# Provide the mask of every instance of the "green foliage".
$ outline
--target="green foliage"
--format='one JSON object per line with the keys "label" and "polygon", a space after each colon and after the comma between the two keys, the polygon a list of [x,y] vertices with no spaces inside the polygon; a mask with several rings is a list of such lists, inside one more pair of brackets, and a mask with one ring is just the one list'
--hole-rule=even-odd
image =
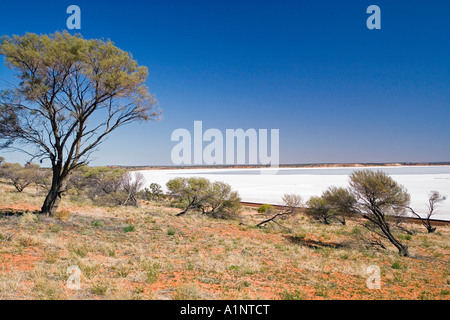
{"label": "green foliage", "polygon": [[163,198],[164,194],[160,185],[156,183],[151,183],[149,187],[139,192],[139,197],[146,200],[153,201],[159,200]]}
{"label": "green foliage", "polygon": [[[144,84],[149,71],[146,67],[138,66],[137,62],[131,58],[130,54],[115,47],[112,42],[94,39],[90,40],[83,39],[80,35],[72,35],[67,32],[57,32],[52,35],[40,35],[29,33],[23,36],[3,37],[0,46],[0,54],[5,56],[6,65],[21,75],[23,93],[26,99],[34,101],[47,94],[52,92],[51,81],[56,74],[48,74],[48,70],[54,70],[58,72],[57,77],[73,71],[72,77],[78,75],[83,77],[91,83],[97,83],[103,92],[108,93],[114,92],[123,97],[135,92],[140,94],[142,99],[153,102],[150,96],[146,92]],[[64,78],[55,78],[63,85],[70,85],[64,82]],[[140,117],[146,117],[144,109],[136,111],[144,112]],[[30,73],[30,69],[36,71]]]}
{"label": "green foliage", "polygon": [[212,183],[208,180],[204,178],[192,177],[194,178],[183,178],[180,177],[169,180],[166,185],[171,196],[175,197],[180,205],[184,210],[180,215],[190,210],[198,210],[205,214],[208,214],[214,217],[226,218],[235,215],[240,211],[241,207],[239,194],[231,189],[231,186],[222,182],[216,182]]}
{"label": "green foliage", "polygon": [[260,206],[257,211],[259,213],[264,213],[270,210],[272,210],[275,208],[272,205],[268,204],[264,204]]}
{"label": "green foliage", "polygon": [[[42,208],[43,213],[54,214],[71,172],[87,162],[90,156],[111,132],[122,126],[135,121],[144,121],[159,118],[160,111],[154,109],[155,101],[148,91],[146,84],[148,73],[147,68],[138,64],[129,53],[118,48],[110,41],[94,39],[88,40],[79,35],[72,35],[67,32],[57,32],[51,35],[40,35],[29,33],[22,36],[2,37],[0,44],[0,55],[3,55],[7,66],[12,69],[20,80],[20,84],[7,91],[0,91],[0,145],[19,148],[39,160],[48,159],[52,168],[52,184]],[[126,201],[133,201],[132,197],[127,196]]]}
{"label": "green foliage", "polygon": [[399,263],[401,262],[394,261],[396,262],[392,263],[391,267],[394,269],[401,269],[405,268]]}
{"label": "green foliage", "polygon": [[124,232],[134,232],[136,231],[136,227],[133,225],[128,225],[123,228]]}
{"label": "green foliage", "polygon": [[308,205],[308,209],[307,211],[309,215],[318,220],[323,220],[323,222],[327,224],[329,223],[329,219],[331,216],[331,212],[329,208],[328,204],[324,198],[322,197],[312,196],[309,200],[307,204]]}
{"label": "green foliage", "polygon": [[352,231],[352,234],[358,236],[362,235],[362,232],[360,228],[356,226],[355,226]]}
{"label": "green foliage", "polygon": [[398,239],[407,240],[408,240],[408,241],[412,239],[412,236],[409,234],[401,234],[397,236],[400,238]]}
{"label": "green foliage", "polygon": [[399,250],[399,254],[403,256],[409,256],[408,247],[400,242],[392,233],[388,218],[392,216],[400,216],[405,213],[405,209],[409,204],[410,200],[410,196],[404,187],[400,185],[387,174],[380,170],[375,171],[367,170],[357,170],[350,175],[350,189],[356,201],[354,207],[355,212],[367,219],[366,228],[382,237],[387,239]]}
{"label": "green foliage", "polygon": [[[0,149],[7,148],[15,141],[11,138],[8,138],[8,136],[11,132],[17,125],[17,117],[11,105],[4,103],[0,103]],[[9,100],[10,94],[9,92],[0,92],[0,102]],[[0,157],[0,165],[6,160],[2,157]]]}
{"label": "green foliage", "polygon": [[215,217],[226,218],[238,213],[241,208],[240,199],[238,192],[232,191],[231,186],[223,182],[218,181],[209,185],[207,195],[202,204],[201,209],[203,213],[209,214]]}
{"label": "green foliage", "polygon": [[45,170],[40,168],[39,165],[28,163],[23,167],[17,163],[3,163],[0,167],[0,177],[1,177],[10,181],[18,192],[22,192],[25,188],[33,184],[38,185],[44,186],[48,184],[48,172]]}
{"label": "green foliage", "polygon": [[350,186],[355,197],[364,211],[370,206],[393,213],[399,214],[404,212],[404,207],[410,204],[410,196],[404,187],[400,185],[388,175],[382,171],[361,170],[357,170],[350,175]]}
{"label": "green foliage", "polygon": [[92,226],[92,227],[96,228],[100,228],[104,227],[104,223],[102,221],[98,220],[95,220],[91,222]]}
{"label": "green foliage", "polygon": [[152,263],[154,264],[150,264],[146,267],[147,281],[150,283],[156,283],[159,277],[161,266],[157,263]]}
{"label": "green foliage", "polygon": [[308,214],[317,220],[319,220],[326,224],[330,224],[333,219],[345,224],[345,216],[355,212],[354,208],[356,200],[352,193],[347,189],[335,187],[330,187],[322,193],[321,197],[311,197],[308,203]]}
{"label": "green foliage", "polygon": [[127,205],[138,206],[137,194],[144,182],[142,174],[135,173],[133,178],[132,173],[128,172],[124,169],[104,167],[94,167],[82,166],[73,173],[69,181],[71,187],[75,188],[80,193],[85,193],[96,205],[110,206]]}
{"label": "green foliage", "polygon": [[109,283],[108,283],[97,282],[93,284],[91,288],[92,293],[96,295],[102,296],[106,294],[109,288]]}
{"label": "green foliage", "polygon": [[285,289],[284,290],[280,295],[280,298],[283,300],[305,300],[307,297],[305,293],[300,291],[300,290],[289,291]]}

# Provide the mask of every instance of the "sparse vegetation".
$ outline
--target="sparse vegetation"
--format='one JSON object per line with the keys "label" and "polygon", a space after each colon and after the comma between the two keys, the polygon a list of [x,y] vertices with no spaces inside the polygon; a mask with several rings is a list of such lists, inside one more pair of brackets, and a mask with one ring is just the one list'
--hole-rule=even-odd
{"label": "sparse vegetation", "polygon": [[[357,170],[350,175],[350,192],[343,189],[329,189],[331,196],[327,197],[325,192],[318,205],[310,202],[310,206],[312,205],[322,212],[332,212],[334,211],[351,213],[363,217],[366,221],[363,226],[381,238],[388,240],[397,248],[400,255],[408,257],[410,254],[407,245],[399,241],[398,237],[393,232],[390,221],[394,217],[398,217],[404,215],[406,207],[409,205],[410,197],[405,188],[397,183],[388,175],[382,171],[374,171],[366,169],[364,170]],[[383,243],[379,244],[383,247]]]}
{"label": "sparse vegetation", "polygon": [[[394,227],[392,232],[399,240],[407,242],[412,259],[403,259],[388,248],[382,249],[373,237],[374,232],[362,227],[363,216],[356,214],[345,215],[346,225],[337,220],[327,225],[320,223],[303,208],[302,198],[297,195],[286,195],[282,206],[268,214],[268,220],[278,214],[287,213],[265,224],[264,228],[254,227],[262,221],[255,209],[243,208],[238,218],[229,220],[213,219],[199,208],[195,209],[181,219],[175,217],[180,209],[145,200],[140,207],[102,205],[89,197],[77,197],[75,203],[67,196],[62,202],[61,216],[47,217],[35,214],[44,195],[30,188],[18,194],[10,181],[0,179],[0,299],[24,298],[51,299],[240,299],[283,299],[290,300],[315,299],[449,299],[448,286],[450,282],[448,263],[450,225],[440,225],[439,232],[429,233],[418,223],[403,222],[405,228],[412,231],[413,236]],[[371,290],[366,287],[367,269],[369,265],[380,266],[382,276],[382,290]],[[76,291],[67,290],[67,267],[77,265],[81,272],[81,289]],[[74,184],[73,194],[81,193]],[[112,170],[98,169],[104,173]],[[423,290],[425,282],[428,290]]]}

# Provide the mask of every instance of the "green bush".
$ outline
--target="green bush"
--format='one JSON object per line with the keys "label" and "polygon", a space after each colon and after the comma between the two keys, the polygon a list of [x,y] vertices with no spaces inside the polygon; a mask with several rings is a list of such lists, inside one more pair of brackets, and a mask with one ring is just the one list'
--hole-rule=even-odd
{"label": "green bush", "polygon": [[268,204],[264,204],[260,206],[257,211],[259,213],[264,213],[270,210],[273,210],[274,207],[272,205]]}
{"label": "green bush", "polygon": [[241,209],[241,200],[238,193],[232,190],[230,185],[219,181],[211,183],[208,179],[198,177],[186,178],[179,177],[169,180],[166,185],[170,195],[175,198],[179,208],[184,210],[177,215],[186,214],[189,210],[198,211],[216,218],[229,218],[238,214]]}
{"label": "green bush", "polygon": [[400,263],[396,261],[397,262],[392,263],[391,267],[394,269],[402,269],[403,267]]}
{"label": "green bush", "polygon": [[139,206],[138,197],[139,191],[143,185],[145,180],[141,173],[131,173],[123,169],[104,167],[93,167],[83,166],[78,169],[72,174],[69,182],[69,186],[74,189],[80,194],[84,194],[92,200],[95,204],[103,206],[117,206],[121,205],[134,206]]}
{"label": "green bush", "polygon": [[136,229],[134,225],[129,225],[127,226],[126,226],[122,229],[126,232],[132,232],[136,231]]}

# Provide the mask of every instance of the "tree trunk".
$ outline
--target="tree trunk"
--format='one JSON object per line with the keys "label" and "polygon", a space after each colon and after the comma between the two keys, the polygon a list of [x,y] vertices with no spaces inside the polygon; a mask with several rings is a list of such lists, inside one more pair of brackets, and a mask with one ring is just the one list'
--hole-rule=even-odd
{"label": "tree trunk", "polygon": [[399,251],[399,255],[405,257],[410,257],[410,254],[408,249],[407,246],[401,245],[398,248]]}
{"label": "tree trunk", "polygon": [[426,228],[428,232],[428,233],[432,233],[436,231],[436,228],[434,227],[432,227],[431,222],[428,216],[425,226],[426,224]]}
{"label": "tree trunk", "polygon": [[398,240],[397,240],[391,232],[389,224],[385,221],[384,214],[378,214],[380,215],[376,215],[378,219],[377,223],[376,223],[380,228],[384,234],[393,245],[398,249],[399,253],[400,256],[409,257],[410,257],[409,251],[408,250],[408,246],[403,244]]}
{"label": "tree trunk", "polygon": [[48,194],[47,195],[43,205],[41,209],[41,213],[50,216],[54,216],[58,208],[59,204],[61,200],[62,193],[65,191],[67,183],[65,178],[60,177],[59,175],[55,175],[55,171],[53,174],[52,184]]}
{"label": "tree trunk", "polygon": [[187,213],[190,208],[189,207],[187,208],[181,212],[177,214],[176,215],[176,216],[180,216],[185,214],[186,213]]}
{"label": "tree trunk", "polygon": [[258,227],[262,226],[262,225],[272,221],[276,218],[282,214],[277,214],[275,215],[271,218],[261,222],[256,225]]}
{"label": "tree trunk", "polygon": [[393,245],[398,249],[400,257],[401,256],[406,257],[410,257],[410,252],[409,254],[408,246],[401,243],[391,234],[389,230],[388,229],[389,233],[388,238]]}
{"label": "tree trunk", "polygon": [[434,233],[436,230],[436,228],[431,226],[427,226],[428,233]]}

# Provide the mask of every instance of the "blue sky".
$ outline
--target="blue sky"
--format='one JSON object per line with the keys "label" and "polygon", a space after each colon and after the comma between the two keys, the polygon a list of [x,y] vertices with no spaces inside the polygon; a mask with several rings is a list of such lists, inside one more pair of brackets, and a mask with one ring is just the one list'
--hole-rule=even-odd
{"label": "blue sky", "polygon": [[[66,8],[73,3],[81,7],[81,34],[86,38],[109,38],[120,48],[130,52],[139,63],[149,68],[148,86],[164,111],[164,121],[132,125],[114,132],[94,156],[93,165],[171,165],[170,151],[176,143],[170,141],[171,132],[179,127],[192,130],[194,120],[202,120],[204,128],[233,129],[280,129],[280,163],[450,161],[450,2],[446,0],[421,1],[415,0],[263,1],[79,1],[47,1],[23,1],[20,6],[10,1],[0,3],[0,34],[49,33],[66,29]],[[381,7],[381,30],[370,30],[366,28],[367,8],[371,3]],[[5,88],[14,75],[2,64],[0,68],[0,88]],[[24,162],[26,156],[1,151],[8,161]]]}

